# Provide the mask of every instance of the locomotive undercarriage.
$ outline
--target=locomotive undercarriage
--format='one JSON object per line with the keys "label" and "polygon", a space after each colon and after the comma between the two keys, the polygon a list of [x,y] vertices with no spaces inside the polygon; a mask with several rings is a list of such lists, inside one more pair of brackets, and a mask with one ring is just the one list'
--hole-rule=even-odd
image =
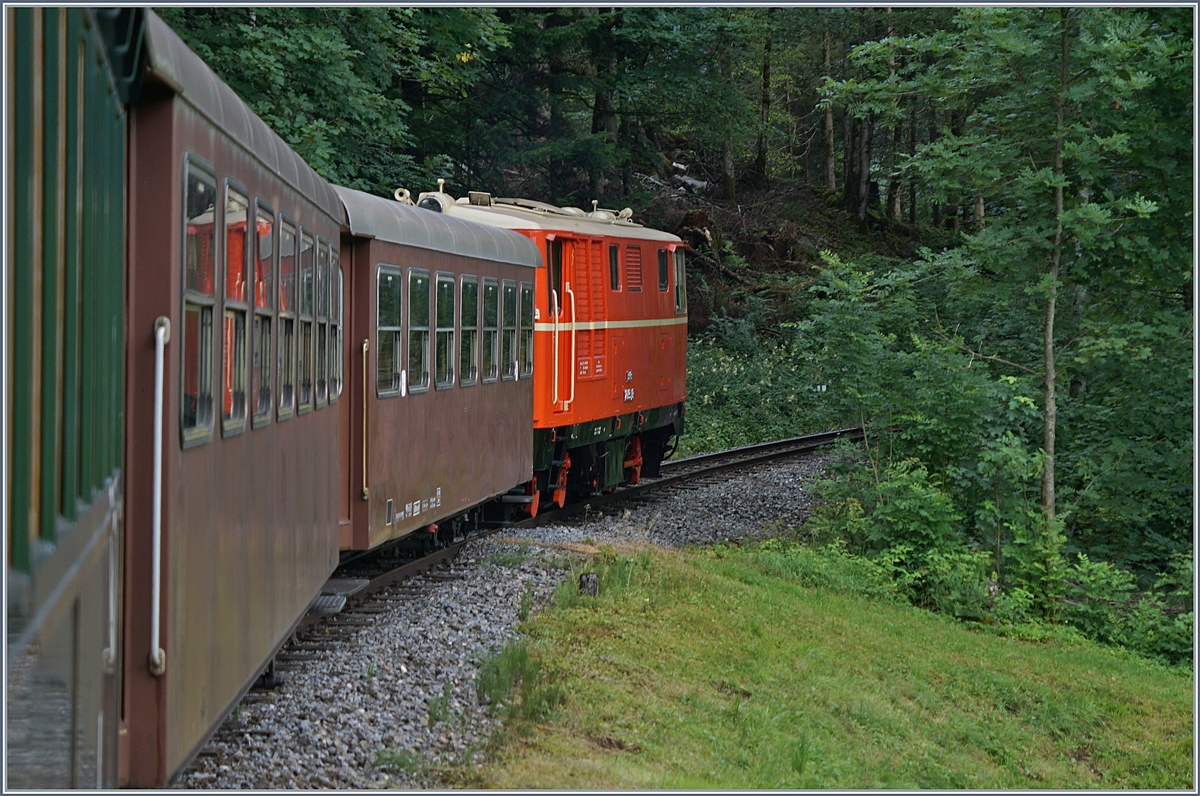
{"label": "locomotive undercarriage", "polygon": [[678,438],[683,430],[683,403],[561,428],[535,430],[534,453],[534,486],[529,490],[536,498],[525,509],[525,515],[534,516],[540,506],[561,506],[568,502],[603,493],[623,484],[636,484],[643,477],[658,478],[662,461],[674,453]]}

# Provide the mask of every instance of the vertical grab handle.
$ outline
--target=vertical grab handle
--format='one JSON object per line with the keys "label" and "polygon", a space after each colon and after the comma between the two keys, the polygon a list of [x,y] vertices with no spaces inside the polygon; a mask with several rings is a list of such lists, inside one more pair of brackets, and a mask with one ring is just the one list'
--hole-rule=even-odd
{"label": "vertical grab handle", "polygon": [[369,346],[369,339],[363,339],[362,344],[363,375],[362,377],[363,383],[362,442],[362,485],[361,497],[364,501],[369,499],[368,472],[368,419],[367,415],[368,405],[368,370],[369,360],[368,356]]}
{"label": "vertical grab handle", "polygon": [[166,345],[170,338],[170,320],[161,315],[155,322],[155,363],[152,523],[151,635],[149,661],[150,672],[156,677],[164,674],[166,667],[166,653],[160,646],[161,566],[161,508],[163,448],[162,438],[164,387],[164,353]]}
{"label": "vertical grab handle", "polygon": [[571,327],[571,356],[570,361],[571,385],[570,398],[564,402],[564,411],[567,411],[575,399],[576,373],[578,367],[576,359],[577,355],[576,349],[578,330],[575,296],[570,286],[570,282],[566,282],[564,291],[569,298],[572,312]]}
{"label": "vertical grab handle", "polygon": [[559,372],[560,368],[559,359],[559,309],[557,292],[551,288],[550,293],[552,305],[553,333],[553,367],[552,390],[552,406],[559,404]]}

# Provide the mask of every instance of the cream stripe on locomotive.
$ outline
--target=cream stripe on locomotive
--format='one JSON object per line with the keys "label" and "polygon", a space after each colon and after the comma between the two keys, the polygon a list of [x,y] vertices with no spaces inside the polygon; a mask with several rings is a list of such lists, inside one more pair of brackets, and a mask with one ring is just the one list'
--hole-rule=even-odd
{"label": "cream stripe on locomotive", "polygon": [[556,328],[561,332],[613,329],[644,328],[680,325],[686,325],[688,318],[684,316],[671,318],[647,319],[632,321],[599,321],[577,322],[561,322],[557,324],[550,322],[538,322],[534,324],[534,330],[540,332],[553,332]]}

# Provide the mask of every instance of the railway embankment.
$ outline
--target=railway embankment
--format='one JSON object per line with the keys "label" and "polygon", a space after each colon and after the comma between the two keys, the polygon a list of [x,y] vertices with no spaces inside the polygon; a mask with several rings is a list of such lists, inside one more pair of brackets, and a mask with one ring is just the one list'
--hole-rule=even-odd
{"label": "railway embankment", "polygon": [[[280,666],[282,687],[251,693],[176,784],[191,788],[467,787],[726,788],[859,788],[1188,787],[1192,744],[1191,677],[1075,638],[969,627],[905,605],[887,577],[847,555],[793,545],[788,539],[807,516],[814,482],[829,461],[822,455],[765,465],[709,484],[678,489],[572,522],[510,531],[471,543],[455,561],[375,596],[368,623]],[[506,666],[512,691],[480,688],[481,680]],[[594,597],[579,595],[579,574],[597,572],[600,592]]]}

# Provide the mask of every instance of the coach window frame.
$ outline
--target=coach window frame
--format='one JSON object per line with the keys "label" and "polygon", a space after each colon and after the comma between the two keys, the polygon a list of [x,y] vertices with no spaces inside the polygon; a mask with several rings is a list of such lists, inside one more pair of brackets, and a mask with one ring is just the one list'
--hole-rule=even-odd
{"label": "coach window frame", "polygon": [[[280,213],[278,217],[276,260],[277,282],[276,304],[278,320],[276,334],[277,341],[278,399],[276,411],[276,421],[282,421],[291,418],[295,412],[297,395],[296,376],[297,371],[298,303],[299,268],[298,227],[288,215]],[[285,227],[289,228],[292,240],[292,263],[290,288],[285,288],[283,269],[283,233]],[[285,311],[283,298],[286,290],[290,300]],[[290,334],[285,335],[284,330],[287,323],[291,323]]]}
{"label": "coach window frame", "polygon": [[[254,316],[251,329],[250,387],[254,404],[251,413],[251,428],[260,428],[270,423],[275,408],[274,397],[274,371],[277,358],[276,341],[272,330],[277,331],[276,314],[278,270],[278,217],[273,208],[259,197],[255,197],[253,214],[255,235],[252,260],[254,264],[252,303],[254,307]],[[258,289],[260,278],[259,266],[262,262],[259,232],[260,212],[269,217],[271,226],[269,234],[270,252],[270,284],[265,287],[267,297],[265,306],[260,306]],[[255,384],[256,370],[261,380],[263,373],[266,377],[266,408],[262,411],[256,410],[261,400],[262,386]],[[264,346],[260,346],[264,322],[267,340]]]}
{"label": "coach window frame", "polygon": [[[403,325],[404,276],[402,267],[379,262],[376,267],[375,296],[375,326],[376,330],[375,351],[375,385],[377,397],[381,399],[401,396],[402,372],[400,355]],[[383,324],[382,308],[380,300],[384,272],[395,277],[397,285],[395,324]],[[380,376],[381,356],[383,352],[382,339],[384,334],[392,335],[392,350],[391,387],[381,388]]]}
{"label": "coach window frame", "polygon": [[[297,292],[298,316],[296,350],[296,415],[302,415],[314,410],[315,386],[313,370],[313,350],[315,346],[314,319],[316,252],[318,238],[308,226],[301,224],[297,226]],[[307,237],[309,245],[309,271],[306,282],[304,244]],[[304,378],[307,374],[308,380],[308,393],[306,397]],[[309,301],[307,313],[305,307],[306,291]],[[305,329],[308,333],[306,342]]]}
{"label": "coach window frame", "polygon": [[[515,280],[505,279],[501,281],[500,298],[500,377],[503,382],[517,379],[519,370],[518,339],[518,288]],[[510,360],[505,361],[506,350]]]}
{"label": "coach window frame", "polygon": [[316,263],[314,275],[315,285],[314,299],[315,331],[315,348],[313,359],[316,370],[314,378],[314,409],[319,410],[328,404],[329,339],[330,267],[329,241],[320,235],[316,237]]}
{"label": "coach window frame", "polygon": [[673,251],[674,261],[674,303],[676,315],[685,315],[687,311],[686,278],[686,262],[685,251],[682,247],[678,247]]}
{"label": "coach window frame", "polygon": [[329,353],[329,380],[328,401],[330,405],[336,403],[342,392],[344,379],[343,348],[344,281],[339,249],[330,244],[330,330]]}
{"label": "coach window frame", "polygon": [[[470,387],[478,384],[481,370],[480,363],[480,280],[478,276],[464,274],[459,278],[458,321],[459,341],[458,354],[459,360],[458,381],[459,387]],[[468,305],[466,298],[468,284],[472,285],[474,294],[471,323],[467,323],[466,313]],[[464,354],[468,348],[471,367],[468,371],[462,366],[465,361]]]}
{"label": "coach window frame", "polygon": [[[182,249],[180,253],[182,270],[182,319],[179,392],[181,448],[186,449],[209,443],[213,437],[216,415],[216,398],[215,348],[217,343],[216,296],[221,286],[217,241],[219,193],[215,169],[202,159],[186,151],[183,158]],[[208,179],[213,198],[210,255],[211,292],[207,294],[188,288],[188,201],[189,181],[193,170],[200,176]],[[186,407],[187,401],[187,355],[189,340],[187,333],[187,319],[189,305],[197,308],[197,349],[196,376],[197,386],[195,419],[200,419],[202,389],[207,385],[207,422],[187,425]],[[208,309],[207,342],[205,347],[204,316]]]}
{"label": "coach window frame", "polygon": [[[243,295],[241,299],[230,300],[228,282],[230,263],[228,250],[230,221],[228,215],[231,190],[237,192],[245,205],[245,237],[249,238],[251,205],[250,193],[235,180],[227,176],[223,182],[221,258],[222,262],[222,376],[226,374],[226,358],[232,356],[233,360],[229,365],[228,371],[229,385],[222,377],[220,394],[222,409],[222,438],[228,438],[245,432],[249,411],[250,331],[249,316],[251,312],[251,302],[247,294],[250,286],[247,279],[250,249],[243,241],[242,256]],[[234,413],[234,397],[239,375],[242,389],[242,402],[239,413]],[[236,335],[239,314],[242,321],[241,362],[239,367],[236,348],[239,344]],[[224,402],[227,385],[231,394],[231,413],[227,418],[224,414]],[[233,335],[233,341],[225,339],[231,331]],[[227,328],[229,319],[233,320],[232,329]]]}
{"label": "coach window frame", "polygon": [[[499,379],[499,371],[500,367],[499,356],[500,303],[501,295],[499,279],[485,276],[482,280],[480,320],[480,383],[485,384],[496,383]],[[489,286],[494,290],[495,298],[491,305],[495,312],[492,325],[488,326],[488,305],[487,294]],[[486,358],[485,354],[489,349],[491,354],[491,369],[485,367]],[[490,345],[486,344],[490,334]]]}
{"label": "coach window frame", "polygon": [[534,283],[523,281],[519,283],[518,294],[518,369],[520,378],[527,378],[532,376],[534,359],[533,354],[535,293]]}
{"label": "coach window frame", "polygon": [[[431,274],[427,268],[408,268],[408,303],[403,305],[407,311],[407,328],[404,360],[407,374],[407,394],[422,393],[429,391],[432,380],[430,347],[433,295]],[[414,280],[423,278],[426,282],[425,313],[424,324],[414,324],[413,310],[418,305],[414,303]],[[414,350],[413,346],[415,334],[424,334],[421,350],[422,356],[420,381],[414,382],[412,355]]]}
{"label": "coach window frame", "polygon": [[[455,386],[457,366],[456,362],[460,354],[455,342],[458,295],[456,281],[454,275],[448,272],[436,272],[433,281],[433,316],[430,321],[433,331],[433,358],[432,379],[436,390],[450,389]],[[442,324],[442,295],[441,286],[448,283],[450,290],[449,302],[448,327]],[[439,356],[443,349],[441,342],[443,335],[449,335],[445,348],[446,370],[444,379],[437,378],[441,370]]]}

